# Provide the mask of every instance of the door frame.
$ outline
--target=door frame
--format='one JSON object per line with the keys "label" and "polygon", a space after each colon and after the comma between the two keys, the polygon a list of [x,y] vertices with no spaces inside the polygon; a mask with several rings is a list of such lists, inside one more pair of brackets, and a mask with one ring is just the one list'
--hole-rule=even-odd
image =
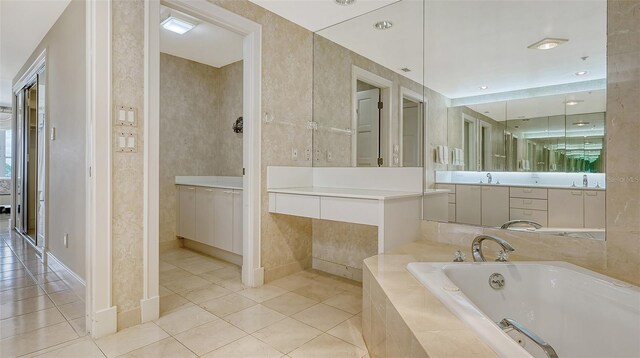
{"label": "door frame", "polygon": [[[465,113],[462,113],[462,124],[461,133],[462,143],[462,147],[463,153],[469,145],[469,156],[465,155],[465,164],[469,162],[469,171],[477,171],[478,137],[477,138],[478,128],[478,121],[476,118],[469,115]],[[464,126],[465,122],[470,124],[470,129],[469,138],[471,143],[466,143],[464,131],[465,131]]]}
{"label": "door frame", "polygon": [[[253,287],[262,285],[264,281],[264,271],[261,266],[260,249],[260,211],[261,207],[260,192],[261,180],[260,176],[261,148],[261,78],[262,74],[261,43],[262,29],[261,25],[205,0],[163,0],[163,4],[201,20],[227,29],[243,36],[243,114],[244,118],[243,137],[243,163],[245,170],[243,185],[243,253],[242,280],[245,285]],[[159,42],[160,26],[160,0],[150,0],[145,2],[145,30],[144,159],[144,260],[143,264],[144,292],[141,301],[141,321],[146,322],[156,319],[159,314],[159,106],[160,46]]]}
{"label": "door frame", "polygon": [[352,65],[352,88],[351,92],[352,106],[352,115],[351,126],[352,130],[351,143],[351,166],[357,167],[357,125],[358,121],[357,106],[357,82],[361,81],[380,88],[381,97],[384,107],[381,113],[380,127],[381,135],[380,152],[387,161],[381,166],[393,166],[389,159],[393,157],[391,145],[393,141],[391,128],[392,108],[392,96],[391,94],[393,85],[392,81],[365,70],[355,65]]}
{"label": "door frame", "polygon": [[422,131],[421,136],[422,136],[421,140],[423,148],[421,148],[422,163],[420,165],[425,166],[425,146],[427,134],[428,106],[428,102],[424,95],[400,85],[399,96],[399,114],[398,143],[399,151],[398,156],[399,160],[398,164],[399,168],[403,166],[403,124],[404,120],[403,115],[404,115],[403,100],[406,98],[410,100],[418,102],[422,107],[422,119],[421,127]]}
{"label": "door frame", "polygon": [[[492,168],[493,156],[493,149],[491,140],[492,138],[492,125],[484,120],[478,119],[476,128],[477,136],[476,140],[477,146],[477,159],[476,170],[480,163],[481,157],[484,149],[485,156],[482,158],[485,162],[485,168],[482,168],[482,171],[490,171],[487,167]],[[486,141],[481,141],[482,131],[483,129],[487,129],[487,134]]]}

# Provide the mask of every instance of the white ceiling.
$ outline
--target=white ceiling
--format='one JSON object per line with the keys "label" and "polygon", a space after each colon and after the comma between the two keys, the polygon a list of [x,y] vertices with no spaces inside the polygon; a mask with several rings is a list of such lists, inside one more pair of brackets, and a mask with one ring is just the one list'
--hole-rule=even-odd
{"label": "white ceiling", "polygon": [[167,16],[169,11],[178,14],[178,18],[189,19],[190,22],[197,23],[197,26],[185,34],[180,35],[165,29],[159,23],[160,29],[160,51],[169,54],[218,68],[242,60],[243,56],[243,37],[231,31],[208,23],[199,21],[187,15],[172,9],[162,6],[161,12]]}
{"label": "white ceiling", "polygon": [[[413,70],[407,76],[451,98],[459,98],[606,78],[606,0],[546,1],[523,0],[511,1],[484,0],[448,1],[431,1],[403,0],[318,32],[323,36],[401,74],[400,68],[408,67]],[[335,4],[333,0],[251,0],[256,3],[304,27],[315,30],[329,24],[342,21],[350,14],[358,14],[356,6],[380,7],[385,1],[356,0],[355,5],[343,7]],[[568,42],[554,49],[545,51],[527,49],[529,45],[546,37],[567,38]],[[391,20],[395,25],[389,30],[381,31],[373,28],[373,24],[381,20]],[[588,75],[579,77],[574,72],[588,70]],[[489,87],[486,91],[478,88],[485,85]],[[425,71],[423,76],[423,50]],[[585,62],[582,56],[589,56]]]}
{"label": "white ceiling", "polygon": [[[0,0],[0,80],[11,81],[46,34],[69,4],[70,0]],[[7,91],[6,85],[1,85],[0,102],[7,104],[7,97],[10,104],[11,93]]]}
{"label": "white ceiling", "polygon": [[400,0],[357,0],[351,5],[347,6],[339,5],[333,0],[249,0],[252,2],[297,24],[305,28],[314,32],[350,19],[399,1]]}

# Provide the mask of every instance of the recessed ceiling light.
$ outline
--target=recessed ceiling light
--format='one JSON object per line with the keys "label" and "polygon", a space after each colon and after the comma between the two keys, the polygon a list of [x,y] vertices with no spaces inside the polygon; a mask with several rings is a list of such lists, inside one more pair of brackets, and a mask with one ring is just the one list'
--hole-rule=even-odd
{"label": "recessed ceiling light", "polygon": [[582,100],[568,100],[570,101],[566,101],[565,104],[569,106],[574,106],[582,102],[585,102]]}
{"label": "recessed ceiling light", "polygon": [[387,20],[382,20],[384,21],[380,21],[374,24],[374,27],[379,30],[385,30],[390,28],[394,25],[393,24],[392,22]]}
{"label": "recessed ceiling light", "polygon": [[356,0],[335,0],[335,3],[339,5],[346,6],[354,4]]}
{"label": "recessed ceiling light", "polygon": [[584,126],[588,125],[591,122],[583,121],[576,121],[578,122],[573,122],[573,125],[581,127]]}
{"label": "recessed ceiling light", "polygon": [[568,41],[567,39],[551,38],[545,38],[541,40],[528,46],[529,49],[547,50],[552,49]]}
{"label": "recessed ceiling light", "polygon": [[577,76],[582,76],[587,74],[589,72],[587,71],[579,71],[574,74]]}
{"label": "recessed ceiling light", "polygon": [[181,35],[191,30],[197,26],[197,24],[192,23],[183,19],[180,19],[173,16],[169,16],[168,18],[161,22],[161,26],[165,29],[176,33]]}
{"label": "recessed ceiling light", "polygon": [[487,111],[484,111],[484,114],[488,114],[491,112]]}
{"label": "recessed ceiling light", "polygon": [[480,89],[484,90],[488,89],[488,86],[484,85],[479,87],[481,88]]}

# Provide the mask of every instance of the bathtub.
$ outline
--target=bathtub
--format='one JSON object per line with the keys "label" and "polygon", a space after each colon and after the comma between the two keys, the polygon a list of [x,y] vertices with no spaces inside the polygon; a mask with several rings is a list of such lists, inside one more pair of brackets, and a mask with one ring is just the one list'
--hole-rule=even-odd
{"label": "bathtub", "polygon": [[[457,316],[467,324],[501,357],[528,357],[545,358],[549,355],[532,340],[515,329],[502,328],[496,323],[509,318],[536,335],[550,345],[560,358],[618,358],[640,357],[640,288],[624,283],[565,262],[451,263],[437,263],[417,262],[408,264],[407,269]],[[495,289],[491,287],[489,279],[494,272],[504,277],[504,287]]]}

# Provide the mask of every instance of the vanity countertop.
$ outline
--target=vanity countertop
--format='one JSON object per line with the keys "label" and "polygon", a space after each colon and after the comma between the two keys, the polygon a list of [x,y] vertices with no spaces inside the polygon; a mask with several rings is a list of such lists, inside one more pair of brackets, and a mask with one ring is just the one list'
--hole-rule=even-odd
{"label": "vanity countertop", "polygon": [[175,176],[175,185],[181,185],[194,186],[215,188],[226,189],[230,189],[243,190],[243,177],[213,176]]}
{"label": "vanity countertop", "polygon": [[418,192],[393,191],[385,190],[360,189],[354,188],[342,188],[320,187],[293,187],[291,188],[276,188],[268,189],[268,193],[276,193],[302,195],[319,196],[336,197],[360,199],[387,200],[422,196],[422,193]]}
{"label": "vanity countertop", "polygon": [[603,187],[594,187],[596,186],[589,187],[585,187],[579,186],[573,187],[569,185],[555,185],[533,184],[514,184],[504,183],[496,184],[494,183],[490,184],[486,183],[450,182],[438,182],[435,184],[458,185],[468,185],[481,186],[504,187],[515,187],[532,188],[555,189],[583,190],[601,191],[605,191],[607,189]]}
{"label": "vanity countertop", "polygon": [[451,190],[447,189],[427,189],[424,191],[424,195],[427,196],[436,195],[447,194],[451,192]]}

